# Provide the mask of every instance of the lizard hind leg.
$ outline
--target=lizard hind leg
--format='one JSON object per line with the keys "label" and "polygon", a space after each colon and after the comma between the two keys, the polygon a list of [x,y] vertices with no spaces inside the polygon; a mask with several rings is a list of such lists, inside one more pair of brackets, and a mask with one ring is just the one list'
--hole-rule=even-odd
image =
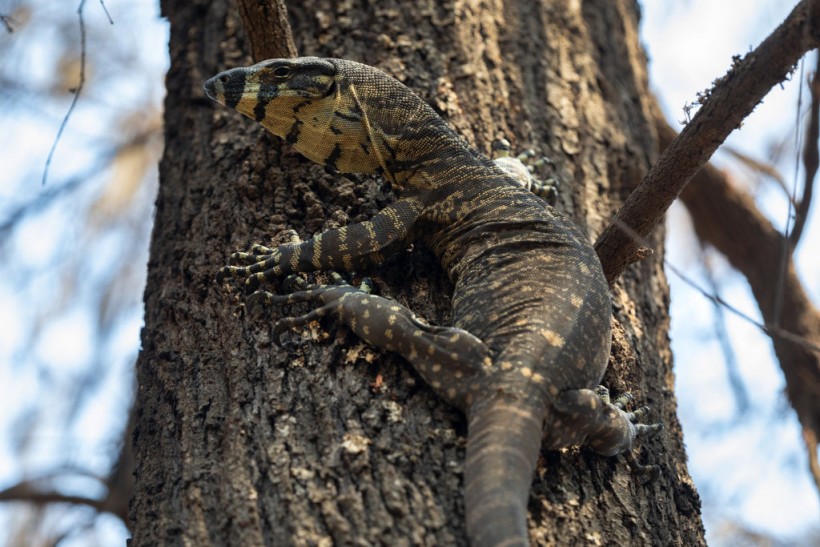
{"label": "lizard hind leg", "polygon": [[362,339],[376,347],[398,353],[408,360],[427,383],[445,400],[458,408],[465,410],[482,384],[480,380],[491,365],[488,347],[480,340],[463,329],[431,325],[416,316],[407,308],[390,299],[370,294],[371,284],[366,278],[360,287],[351,286],[338,273],[330,272],[332,283],[323,285],[307,285],[299,276],[289,278],[300,290],[284,295],[277,295],[264,291],[257,291],[249,297],[246,306],[250,313],[274,305],[318,302],[320,306],[303,315],[278,319],[273,331],[277,335],[290,328],[301,326],[324,317],[332,317],[347,326]]}
{"label": "lizard hind leg", "polygon": [[604,386],[600,386],[595,390],[582,389],[568,391],[560,396],[555,402],[555,408],[569,417],[576,435],[580,432],[585,438],[584,445],[604,456],[612,456],[623,454],[633,471],[648,478],[642,482],[649,482],[659,476],[660,468],[655,465],[644,465],[639,463],[632,452],[639,437],[649,438],[663,429],[662,423],[648,424],[636,423],[648,413],[649,408],[645,406],[633,412],[628,412],[623,409],[633,398],[632,394],[626,393],[611,402],[609,392]]}

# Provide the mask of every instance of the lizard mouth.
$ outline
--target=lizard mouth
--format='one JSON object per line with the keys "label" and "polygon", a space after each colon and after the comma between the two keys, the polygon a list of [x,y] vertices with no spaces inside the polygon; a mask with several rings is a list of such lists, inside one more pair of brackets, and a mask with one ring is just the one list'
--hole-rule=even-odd
{"label": "lizard mouth", "polygon": [[216,78],[215,77],[208,80],[204,83],[203,88],[206,94],[209,98],[213,100],[217,100]]}
{"label": "lizard mouth", "polygon": [[221,72],[206,81],[203,86],[205,92],[208,97],[217,102],[233,108],[235,108],[245,93],[246,82],[249,71],[244,67],[240,67]]}

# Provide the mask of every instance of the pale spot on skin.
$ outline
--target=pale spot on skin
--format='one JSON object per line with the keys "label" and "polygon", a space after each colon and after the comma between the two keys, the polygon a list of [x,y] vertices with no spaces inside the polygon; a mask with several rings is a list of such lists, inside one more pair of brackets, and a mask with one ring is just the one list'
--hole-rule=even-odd
{"label": "pale spot on skin", "polygon": [[507,371],[512,369],[514,365],[510,362],[508,361],[504,361],[499,364],[501,370]]}
{"label": "pale spot on skin", "polygon": [[393,325],[394,325],[397,319],[397,316],[393,314],[391,314],[388,318],[388,324],[392,326]]}
{"label": "pale spot on skin", "polygon": [[432,388],[438,390],[442,388],[442,384],[438,381],[432,381],[431,384]]}
{"label": "pale spot on skin", "polygon": [[561,347],[566,343],[563,337],[557,333],[549,329],[540,329],[540,333],[547,341],[551,346],[557,347]]}
{"label": "pale spot on skin", "polygon": [[390,340],[394,339],[393,338],[393,334],[392,329],[386,329],[384,332],[385,337]]}
{"label": "pale spot on skin", "polygon": [[454,388],[450,388],[447,390],[447,394],[448,398],[453,399],[455,399],[456,395],[456,391]]}
{"label": "pale spot on skin", "polygon": [[531,369],[527,367],[521,367],[520,372],[525,378],[529,378],[532,377],[533,373]]}
{"label": "pale spot on skin", "polygon": [[438,373],[442,370],[442,366],[439,364],[434,364],[431,369],[434,373]]}

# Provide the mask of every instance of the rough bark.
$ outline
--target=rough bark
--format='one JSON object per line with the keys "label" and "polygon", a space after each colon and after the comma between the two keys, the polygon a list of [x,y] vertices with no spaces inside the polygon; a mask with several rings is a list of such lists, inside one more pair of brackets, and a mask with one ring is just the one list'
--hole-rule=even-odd
{"label": "rough bark", "polygon": [[[171,69],[167,77],[166,141],[149,266],[143,348],[137,366],[136,491],[131,508],[135,544],[256,545],[324,544],[465,545],[462,476],[465,426],[463,417],[437,399],[400,358],[365,346],[345,329],[327,323],[272,339],[272,321],[245,316],[242,293],[234,284],[217,285],[213,276],[232,251],[265,241],[287,227],[305,237],[328,228],[368,218],[392,197],[376,178],[343,178],[313,165],[237,113],[207,103],[200,88],[204,79],[227,67],[250,63],[236,8],[224,2],[165,0],[161,5],[171,24]],[[637,6],[631,1],[569,3],[562,1],[365,2],[310,0],[288,4],[296,45],[301,55],[346,57],[383,68],[420,94],[481,150],[488,152],[493,139],[503,133],[517,149],[531,147],[555,161],[554,174],[563,182],[559,205],[594,239],[652,161],[656,146],[649,108],[644,57],[637,36]],[[699,500],[687,472],[675,404],[668,337],[668,290],[659,261],[646,261],[631,270],[615,288],[615,346],[606,382],[615,393],[630,389],[668,428],[645,448],[639,458],[663,466],[660,480],[640,486],[623,463],[578,450],[543,452],[530,502],[531,532],[535,544],[702,545]],[[417,245],[371,272],[379,293],[396,299],[435,323],[448,323],[450,286],[432,255]],[[661,249],[662,234],[655,234],[652,244]]]}

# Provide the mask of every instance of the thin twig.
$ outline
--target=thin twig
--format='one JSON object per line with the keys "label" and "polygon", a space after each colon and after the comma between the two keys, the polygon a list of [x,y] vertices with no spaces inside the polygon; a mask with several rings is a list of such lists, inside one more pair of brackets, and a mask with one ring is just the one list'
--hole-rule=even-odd
{"label": "thin twig", "polygon": [[79,22],[81,41],[80,70],[78,86],[74,90],[74,96],[70,106],[63,119],[46,160],[41,184],[45,185],[47,181],[48,172],[55,150],[70,117],[76,105],[85,82],[86,43],[86,34],[83,11],[85,0],[80,0],[77,11]]}
{"label": "thin twig", "polygon": [[730,155],[748,168],[773,180],[788,198],[791,202],[792,198],[789,193],[785,180],[783,176],[771,162],[759,160],[744,153],[728,145],[721,146],[721,151]]}
{"label": "thin twig", "polygon": [[113,26],[114,22],[103,0],[99,0],[102,8],[110,24]]}
{"label": "thin twig", "polygon": [[11,23],[11,19],[9,16],[4,14],[0,14],[0,20],[4,25],[8,33],[13,33],[14,29]]}
{"label": "thin twig", "polygon": [[814,75],[810,84],[811,101],[804,140],[803,158],[804,170],[804,187],[800,200],[796,203],[795,212],[795,223],[790,236],[790,249],[795,249],[802,235],[805,224],[812,203],[814,182],[820,163],[820,153],[818,149],[818,141],[820,137],[820,53],[818,53]]}
{"label": "thin twig", "polygon": [[738,309],[719,296],[710,293],[689,278],[680,270],[669,262],[664,259],[664,265],[685,283],[715,304],[719,304],[731,313],[747,322],[748,323],[757,327],[766,334],[771,337],[778,337],[791,342],[807,350],[820,354],[820,345],[807,338],[797,335],[778,326],[767,322],[761,323]]}
{"label": "thin twig", "polygon": [[[723,353],[728,383],[737,403],[737,415],[741,416],[747,412],[750,406],[750,399],[739,370],[738,360],[730,339],[723,307],[712,299],[714,311],[714,327],[715,335]],[[704,241],[700,246],[704,274],[712,294],[719,298],[719,286],[709,265]]]}
{"label": "thin twig", "polygon": [[[795,157],[792,181],[792,187],[788,192],[788,206],[785,225],[781,241],[780,261],[775,288],[772,320],[775,324],[779,325],[782,311],[785,280],[792,253],[790,244],[793,214],[793,209],[796,198],[797,177],[799,168],[799,160]],[[795,127],[795,144],[794,149],[796,155],[800,147],[801,132],[799,128],[800,114],[803,98],[803,79],[805,63],[801,61],[797,105]]]}

